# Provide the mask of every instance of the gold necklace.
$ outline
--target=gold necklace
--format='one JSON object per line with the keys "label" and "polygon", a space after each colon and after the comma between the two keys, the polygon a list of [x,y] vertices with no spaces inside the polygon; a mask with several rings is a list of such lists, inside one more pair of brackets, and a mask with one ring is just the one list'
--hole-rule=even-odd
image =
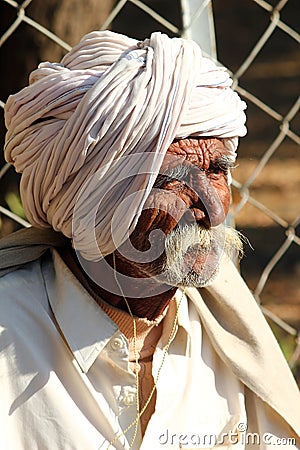
{"label": "gold necklace", "polygon": [[140,418],[145,411],[149,404],[156,389],[159,377],[167,354],[173,337],[175,332],[179,309],[182,300],[185,293],[185,289],[183,289],[181,296],[177,304],[176,312],[173,324],[168,341],[164,349],[162,360],[157,372],[153,387],[141,411],[139,409],[139,389],[138,366],[137,339],[136,320],[132,312],[128,301],[125,296],[121,285],[117,277],[115,254],[113,252],[113,261],[114,275],[115,281],[118,287],[127,307],[129,313],[133,321],[133,346],[135,361],[136,392],[136,416],[134,420],[129,424],[125,430],[115,436],[113,440],[109,442],[107,450],[111,447],[116,440],[123,436],[133,427],[135,427],[132,439],[129,447],[131,450],[137,435],[138,427]]}

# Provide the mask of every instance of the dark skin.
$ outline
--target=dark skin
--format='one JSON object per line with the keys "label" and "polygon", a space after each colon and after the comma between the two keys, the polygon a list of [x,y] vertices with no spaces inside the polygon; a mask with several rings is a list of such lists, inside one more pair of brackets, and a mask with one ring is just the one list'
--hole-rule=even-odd
{"label": "dark skin", "polygon": [[[167,152],[162,165],[161,172],[169,171],[177,165],[189,165],[188,184],[182,180],[158,175],[159,189],[152,189],[136,227],[130,238],[131,244],[142,253],[150,248],[149,236],[152,231],[158,229],[167,235],[174,229],[180,220],[187,222],[196,221],[200,227],[210,228],[222,224],[228,212],[230,201],[230,193],[227,180],[228,168],[224,162],[228,154],[221,140],[214,138],[186,138],[172,143]],[[127,298],[133,314],[139,317],[143,317],[153,320],[161,314],[175,294],[177,287],[168,287],[160,295],[152,295],[154,282],[151,278],[147,292],[143,292],[142,299],[137,291],[136,298]],[[115,255],[107,255],[106,260],[111,266],[116,268],[116,272],[135,278],[143,278],[152,277],[159,274],[162,266],[163,254],[153,263],[147,263],[141,264],[124,257],[123,246],[113,254]],[[95,285],[94,290],[108,303],[123,310],[127,311],[127,305],[122,295],[115,295]],[[193,271],[201,271],[204,257],[198,254],[193,260]],[[98,263],[91,263],[90,271],[99,270]],[[112,277],[111,283],[117,284]]]}

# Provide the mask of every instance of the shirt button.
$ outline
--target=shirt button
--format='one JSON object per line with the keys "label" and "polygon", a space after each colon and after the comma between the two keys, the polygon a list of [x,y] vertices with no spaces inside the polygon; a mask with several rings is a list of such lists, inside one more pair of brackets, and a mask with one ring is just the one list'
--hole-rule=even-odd
{"label": "shirt button", "polygon": [[135,394],[131,393],[132,394],[129,394],[125,396],[123,401],[126,406],[130,406],[134,404],[135,400]]}
{"label": "shirt button", "polygon": [[112,350],[117,351],[121,350],[124,346],[123,342],[121,338],[116,338],[112,340],[111,345]]}

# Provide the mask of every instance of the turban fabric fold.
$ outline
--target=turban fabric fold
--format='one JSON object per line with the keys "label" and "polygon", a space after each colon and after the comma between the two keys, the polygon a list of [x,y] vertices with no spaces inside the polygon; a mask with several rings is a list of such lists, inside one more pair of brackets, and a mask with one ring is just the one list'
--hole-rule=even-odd
{"label": "turban fabric fold", "polygon": [[87,34],[59,63],[42,63],[30,76],[29,85],[8,99],[5,109],[5,118],[8,131],[6,136],[5,157],[22,174],[20,187],[21,197],[28,220],[35,226],[42,228],[50,226],[76,241],[76,247],[86,259],[99,260],[99,250],[95,248],[95,238],[100,249],[101,256],[109,254],[128,237],[133,230],[158,173],[166,151],[174,139],[189,136],[217,137],[223,139],[226,147],[234,154],[238,137],[246,134],[244,109],[246,105],[231,88],[232,81],[225,69],[203,56],[198,45],[192,41],[179,38],[172,38],[157,32],[143,42],[109,31],[98,31]]}

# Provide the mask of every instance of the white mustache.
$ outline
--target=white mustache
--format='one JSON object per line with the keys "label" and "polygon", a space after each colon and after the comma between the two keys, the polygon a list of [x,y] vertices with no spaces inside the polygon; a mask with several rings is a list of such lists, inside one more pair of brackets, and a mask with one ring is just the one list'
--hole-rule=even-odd
{"label": "white mustache", "polygon": [[186,253],[190,247],[199,246],[199,251],[208,252],[212,245],[216,247],[216,244],[224,248],[225,252],[236,252],[241,257],[243,254],[243,240],[245,239],[241,233],[233,228],[223,225],[209,229],[202,228],[195,224],[185,225],[182,227],[178,227],[167,235],[165,243],[165,247],[166,251],[169,255],[181,253]]}
{"label": "white mustache", "polygon": [[[231,227],[226,226],[222,224],[216,227],[209,229],[202,228],[195,224],[179,226],[166,236],[165,245],[165,249],[166,261],[163,269],[166,271],[168,280],[173,284],[179,284],[181,280],[185,278],[187,267],[185,261],[185,257],[188,252],[192,250],[196,250],[198,255],[206,256],[211,252],[221,255],[224,252],[231,258],[236,256],[240,258],[243,256],[243,242],[245,239],[241,233]],[[208,280],[204,274],[197,274],[199,282],[195,283],[199,286],[206,284]]]}

